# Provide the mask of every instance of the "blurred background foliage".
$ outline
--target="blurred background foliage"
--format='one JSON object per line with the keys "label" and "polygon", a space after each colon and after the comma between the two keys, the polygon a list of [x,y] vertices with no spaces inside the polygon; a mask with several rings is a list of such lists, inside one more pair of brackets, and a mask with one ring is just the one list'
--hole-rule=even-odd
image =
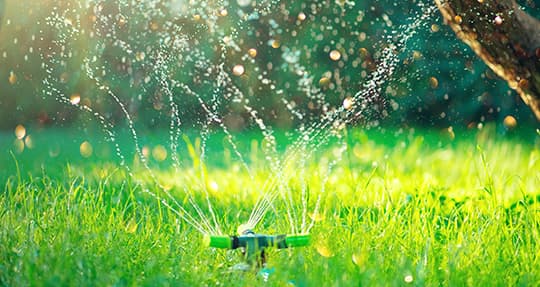
{"label": "blurred background foliage", "polygon": [[[246,72],[240,77],[233,77],[232,81],[252,99],[251,103],[265,120],[280,128],[291,128],[295,121],[283,103],[283,99],[315,115],[320,114],[325,105],[305,97],[305,89],[323,94],[326,105],[337,106],[361,89],[369,75],[380,63],[379,58],[387,38],[403,32],[409,16],[419,9],[417,1],[341,1],[281,1],[279,8],[247,22],[252,26],[236,31],[238,49],[228,49],[224,61],[221,56],[213,29],[204,23],[207,11],[182,11],[182,1],[172,0],[160,10],[172,14],[184,13],[174,21],[180,21],[190,44],[197,45],[204,55],[200,58],[216,63],[224,62],[224,69],[231,71],[237,63],[243,63]],[[373,118],[384,125],[449,127],[453,126],[475,128],[481,123],[492,122],[502,125],[504,118],[510,115],[520,124],[538,125],[537,120],[515,92],[509,89],[506,83],[491,72],[442,22],[437,12],[426,25],[420,27],[405,53],[401,55],[399,69],[383,89],[385,110]],[[43,82],[45,75],[44,59],[57,35],[46,19],[54,11],[72,7],[73,13],[79,15],[86,34],[66,41],[74,53],[59,69],[58,87],[68,98],[79,97],[81,102],[106,115],[113,122],[123,122],[123,115],[119,107],[88,78],[81,64],[86,56],[91,58],[98,39],[90,36],[93,8],[76,8],[75,1],[0,1],[0,9],[3,13],[0,29],[0,129],[12,130],[17,124],[44,126],[53,124],[70,125],[84,120],[84,114],[47,96]],[[120,51],[105,48],[96,59],[111,72],[103,77],[127,107],[138,125],[153,128],[167,125],[170,111],[164,95],[159,92],[157,79],[146,81],[145,76],[152,72],[152,65],[160,63],[144,63],[144,52],[150,51],[167,24],[148,16],[137,20],[135,15],[127,15],[131,21],[113,37],[128,41],[141,52],[132,61],[120,62],[116,56]],[[210,101],[214,87],[200,80],[196,61],[192,61],[192,67],[173,70],[175,80],[191,87]],[[231,1],[215,13],[222,30],[232,27],[240,12],[249,14],[251,8],[240,7],[237,1]],[[197,122],[204,112],[196,98],[180,94],[180,114],[184,123]],[[221,112],[226,124],[237,131],[246,128],[249,116],[232,103],[224,106]],[[540,16],[539,5],[533,0],[526,0],[519,3],[536,17]],[[296,74],[301,66],[313,77],[302,83]],[[109,10],[111,15],[119,15],[113,0],[102,9]],[[253,52],[255,48],[256,61],[246,61],[246,56]],[[272,79],[272,84],[262,84],[261,77]],[[339,59],[329,56],[333,51],[339,51]]]}

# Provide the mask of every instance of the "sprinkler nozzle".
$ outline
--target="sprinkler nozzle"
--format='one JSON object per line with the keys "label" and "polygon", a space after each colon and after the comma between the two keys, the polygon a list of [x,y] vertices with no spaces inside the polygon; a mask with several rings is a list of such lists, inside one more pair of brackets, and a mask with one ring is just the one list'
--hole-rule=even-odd
{"label": "sprinkler nozzle", "polygon": [[227,236],[226,236],[205,235],[204,234],[203,241],[203,245],[206,247],[210,247],[226,249],[231,249],[232,245],[231,237]]}
{"label": "sprinkler nozzle", "polygon": [[310,235],[308,234],[300,234],[296,235],[287,235],[286,238],[286,245],[289,247],[301,247],[309,245],[310,239]]}

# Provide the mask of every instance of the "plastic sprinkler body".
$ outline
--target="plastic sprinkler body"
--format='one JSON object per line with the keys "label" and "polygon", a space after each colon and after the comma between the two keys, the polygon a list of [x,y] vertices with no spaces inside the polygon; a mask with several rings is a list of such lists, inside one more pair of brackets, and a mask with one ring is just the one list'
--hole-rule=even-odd
{"label": "plastic sprinkler body", "polygon": [[287,235],[283,234],[279,235],[271,235],[257,234],[251,230],[245,230],[241,235],[235,236],[218,236],[206,235],[204,240],[207,246],[216,248],[233,249],[241,249],[247,263],[251,266],[263,267],[266,262],[265,248],[272,247],[282,249],[292,247],[299,247],[308,245],[310,237],[309,234],[296,235]]}

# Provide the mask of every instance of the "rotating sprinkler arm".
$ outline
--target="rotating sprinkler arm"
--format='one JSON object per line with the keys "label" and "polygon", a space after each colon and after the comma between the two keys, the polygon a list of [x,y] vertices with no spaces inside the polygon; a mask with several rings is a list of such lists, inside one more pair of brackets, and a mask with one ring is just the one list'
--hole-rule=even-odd
{"label": "rotating sprinkler arm", "polygon": [[310,236],[309,234],[291,235],[273,235],[251,234],[246,235],[234,236],[225,236],[205,235],[203,241],[205,246],[224,249],[250,248],[250,245],[257,246],[258,248],[273,247],[280,249],[283,249],[291,247],[300,247],[309,245]]}
{"label": "rotating sprinkler arm", "polygon": [[203,241],[206,246],[225,249],[235,249],[242,248],[247,261],[252,265],[256,262],[259,265],[264,265],[265,261],[265,248],[270,247],[281,249],[292,247],[300,247],[309,245],[310,235],[308,234],[292,235],[270,235],[256,234],[250,230],[248,230],[241,235],[235,236],[223,236],[205,235]]}

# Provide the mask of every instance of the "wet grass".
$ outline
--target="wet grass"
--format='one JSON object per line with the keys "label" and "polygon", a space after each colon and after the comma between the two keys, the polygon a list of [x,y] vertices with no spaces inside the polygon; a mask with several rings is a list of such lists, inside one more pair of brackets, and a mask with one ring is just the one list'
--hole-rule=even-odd
{"label": "wet grass", "polygon": [[[270,250],[268,266],[275,269],[266,284],[272,286],[402,286],[406,285],[489,286],[528,286],[540,283],[540,172],[540,150],[533,133],[522,138],[498,135],[492,130],[486,129],[480,132],[421,132],[411,133],[350,131],[347,137],[348,149],[339,163],[328,176],[321,213],[310,217],[317,219],[310,247],[279,251]],[[263,279],[254,273],[231,272],[229,268],[240,261],[238,252],[208,249],[200,245],[201,235],[153,198],[142,192],[143,185],[129,177],[107,149],[108,144],[97,138],[85,138],[93,143],[94,153],[89,159],[80,156],[81,135],[59,130],[33,134],[34,147],[18,153],[12,144],[13,135],[1,136],[0,244],[0,285],[11,286],[245,286],[262,285]],[[225,233],[232,233],[248,216],[267,174],[259,143],[237,136],[237,143],[254,170],[254,181],[244,172],[223,140],[217,140],[209,146],[216,154],[208,156],[207,182],[215,188],[210,193]],[[326,167],[338,149],[332,146],[322,151],[290,180],[298,212],[301,208],[300,191],[304,183],[310,190],[309,207],[312,212],[317,193],[324,182]],[[278,200],[276,213],[269,213],[259,228],[261,232],[289,232],[284,207]],[[185,203],[185,196],[178,189],[169,163],[152,164],[161,183]],[[158,190],[137,162],[131,163],[136,175],[152,189]],[[191,158],[182,173],[197,174],[196,159]],[[151,147],[157,145],[157,138],[144,143]],[[204,206],[204,197],[195,197]]]}

